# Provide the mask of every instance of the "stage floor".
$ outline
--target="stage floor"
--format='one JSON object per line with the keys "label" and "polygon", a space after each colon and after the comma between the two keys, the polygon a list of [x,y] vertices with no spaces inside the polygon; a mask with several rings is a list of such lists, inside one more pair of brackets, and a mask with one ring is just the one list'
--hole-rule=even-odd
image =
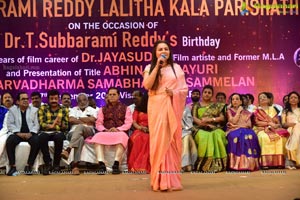
{"label": "stage floor", "polygon": [[182,191],[164,192],[153,192],[150,188],[150,176],[146,174],[142,175],[132,174],[126,174],[114,175],[110,174],[101,176],[92,174],[82,174],[77,176],[66,174],[44,176],[40,175],[35,175],[31,176],[21,175],[13,177],[8,177],[5,175],[0,175],[0,200],[41,200],[45,199],[58,200],[62,199],[65,200],[71,199],[78,200],[85,199],[83,200],[96,199],[100,200],[111,199],[133,200],[138,199],[162,199],[167,200],[172,199],[189,200],[193,199],[210,200],[230,199],[257,200],[292,200],[300,198],[300,169],[296,170],[276,170],[260,171],[249,173],[233,173],[225,172],[213,174],[193,173],[182,173],[182,183],[184,188]]}

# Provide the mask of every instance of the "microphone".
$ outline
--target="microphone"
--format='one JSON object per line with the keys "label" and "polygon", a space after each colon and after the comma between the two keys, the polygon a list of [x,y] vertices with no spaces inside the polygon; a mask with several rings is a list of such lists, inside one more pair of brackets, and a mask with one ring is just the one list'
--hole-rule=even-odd
{"label": "microphone", "polygon": [[[162,60],[160,60],[159,64],[159,68],[160,66],[161,68],[164,61]],[[165,54],[161,54],[161,58],[166,59],[166,55]]]}

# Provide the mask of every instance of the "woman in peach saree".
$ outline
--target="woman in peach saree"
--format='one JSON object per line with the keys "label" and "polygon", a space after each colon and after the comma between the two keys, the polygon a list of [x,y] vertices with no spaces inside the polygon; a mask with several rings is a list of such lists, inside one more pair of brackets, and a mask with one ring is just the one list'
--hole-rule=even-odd
{"label": "woman in peach saree", "polygon": [[287,129],[290,134],[290,136],[287,141],[286,145],[287,155],[286,168],[289,169],[295,169],[300,166],[300,97],[299,93],[298,93],[294,91],[288,94],[288,102],[286,103],[286,107],[282,115],[282,122],[283,126]]}
{"label": "woman in peach saree", "polygon": [[152,53],[152,59],[151,64],[147,65],[143,73],[144,78],[143,85],[148,91],[149,96],[148,105],[148,118],[150,137],[150,153],[151,175],[151,186],[154,191],[165,191],[180,190],[182,189],[181,180],[181,147],[182,149],[181,133],[182,129],[181,124],[182,114],[184,110],[187,92],[188,90],[184,73],[180,66],[173,62],[172,54],[170,49],[170,45],[165,41],[157,41],[154,46]]}

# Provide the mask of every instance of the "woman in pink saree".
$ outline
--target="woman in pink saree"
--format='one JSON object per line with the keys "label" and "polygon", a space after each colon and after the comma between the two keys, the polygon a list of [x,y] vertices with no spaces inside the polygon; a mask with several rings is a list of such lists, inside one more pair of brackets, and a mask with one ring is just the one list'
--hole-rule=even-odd
{"label": "woman in pink saree", "polygon": [[143,85],[148,91],[149,96],[148,105],[148,118],[150,137],[150,153],[151,175],[151,186],[154,191],[165,191],[180,190],[182,189],[181,180],[181,147],[182,149],[181,133],[182,129],[181,124],[182,114],[184,110],[187,92],[188,90],[184,73],[180,66],[173,62],[172,54],[170,49],[170,45],[165,41],[157,41],[154,46],[152,53],[152,59],[151,64],[147,65],[143,74],[144,78]]}

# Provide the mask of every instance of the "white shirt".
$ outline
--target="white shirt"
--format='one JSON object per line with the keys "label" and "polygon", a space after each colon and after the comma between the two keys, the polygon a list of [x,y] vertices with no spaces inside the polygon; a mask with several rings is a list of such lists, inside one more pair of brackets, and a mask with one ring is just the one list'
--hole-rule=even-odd
{"label": "white shirt", "polygon": [[254,109],[255,111],[257,107],[255,105],[251,104],[247,107],[247,110],[252,113],[254,112]]}
{"label": "white shirt", "polygon": [[[81,117],[87,117],[92,116],[96,118],[97,118],[97,110],[89,106],[84,109],[86,110],[82,111],[77,105],[76,107],[70,108],[70,110],[69,117],[73,117],[79,119]],[[77,123],[76,125],[72,125],[70,132],[75,130]]]}
{"label": "white shirt", "polygon": [[279,111],[278,116],[281,116],[282,115],[283,107],[281,105],[277,104],[273,104],[273,106],[277,108]]}

